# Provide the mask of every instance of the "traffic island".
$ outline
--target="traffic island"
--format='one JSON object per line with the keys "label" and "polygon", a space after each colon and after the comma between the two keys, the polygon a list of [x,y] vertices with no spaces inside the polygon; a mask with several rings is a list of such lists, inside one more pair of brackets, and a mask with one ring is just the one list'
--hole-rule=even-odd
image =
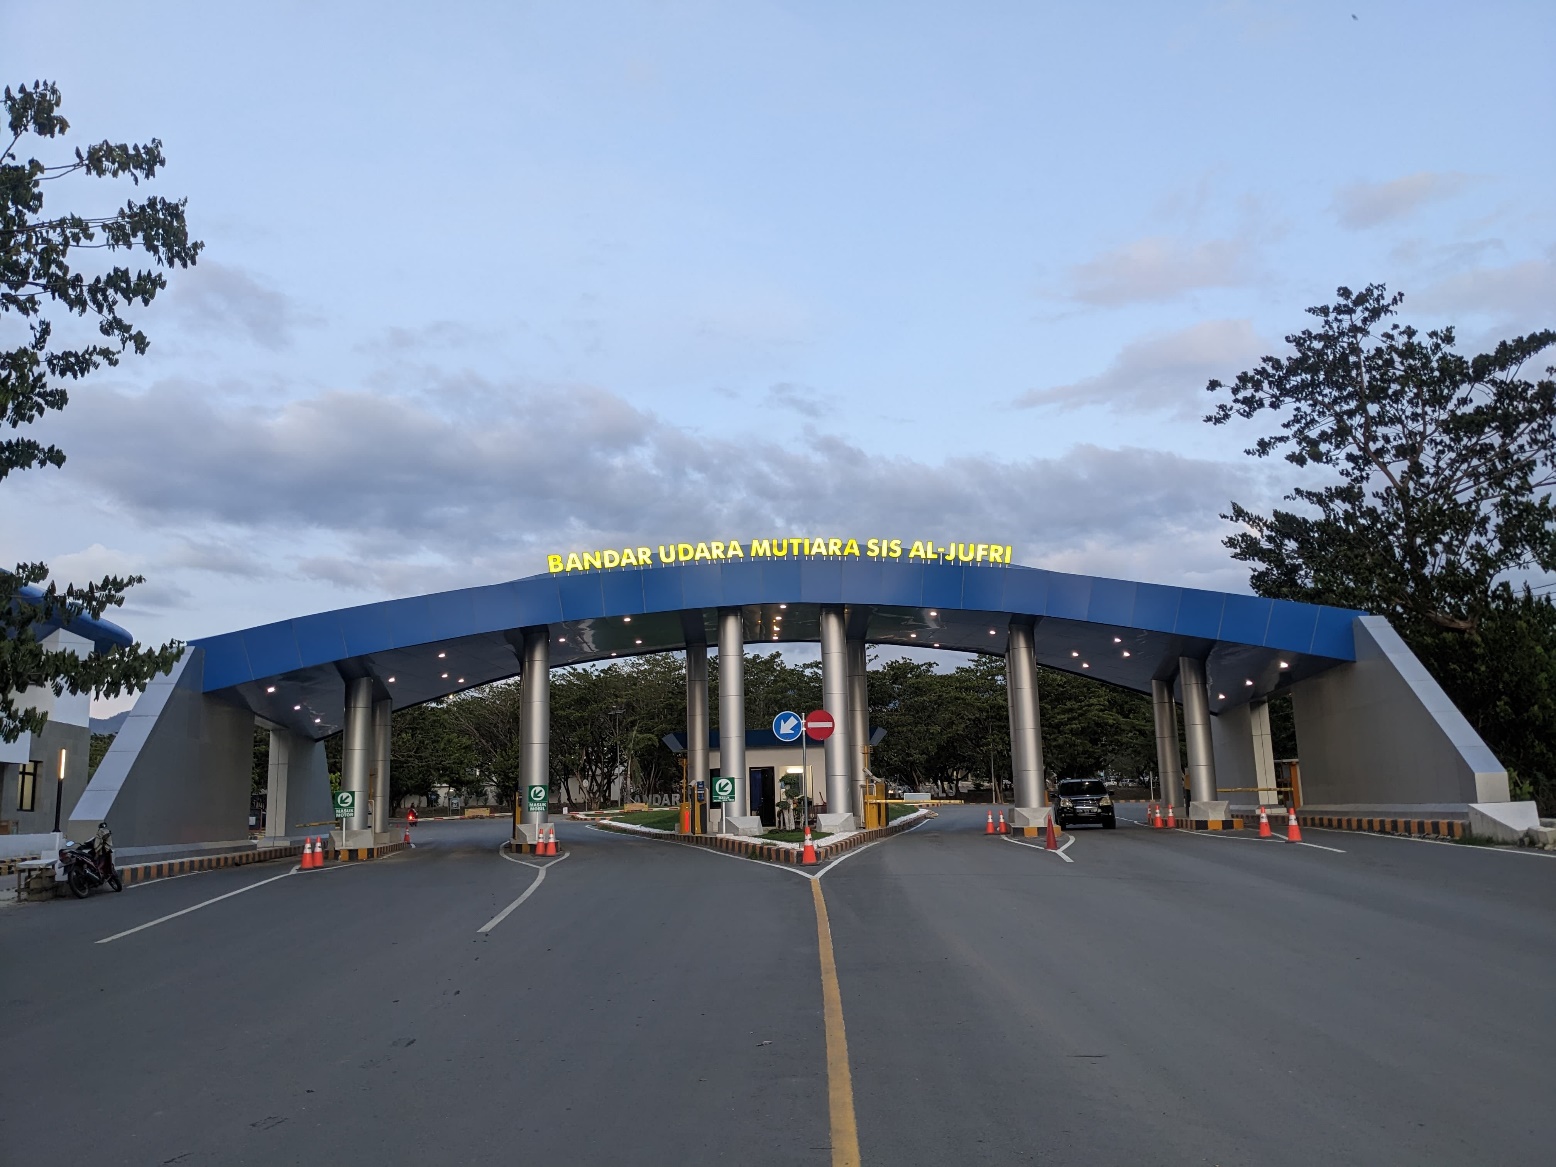
{"label": "traffic island", "polygon": [[[798,865],[802,863],[803,846],[739,835],[685,835],[674,832],[607,822],[593,824],[596,829],[685,845],[705,847],[761,861],[786,865]],[[884,827],[854,832],[829,841],[815,843],[817,864],[823,864],[853,849],[910,829],[935,814],[926,810],[905,816]]]}

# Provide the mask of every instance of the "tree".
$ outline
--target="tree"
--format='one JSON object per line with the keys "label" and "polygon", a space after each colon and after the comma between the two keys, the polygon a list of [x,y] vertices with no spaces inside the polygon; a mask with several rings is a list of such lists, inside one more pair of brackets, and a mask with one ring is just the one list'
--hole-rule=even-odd
{"label": "tree", "polygon": [[477,752],[471,740],[448,710],[448,702],[432,702],[395,711],[391,722],[390,791],[392,805],[398,807],[406,797],[424,797],[438,785],[447,785],[464,791],[476,780]]}
{"label": "tree", "polygon": [[[193,266],[203,245],[188,236],[184,204],[152,196],[104,216],[44,212],[45,192],[73,177],[151,180],[165,161],[159,139],[142,146],[104,141],[74,150],[74,156],[56,164],[17,154],[24,137],[53,140],[66,134],[70,124],[59,113],[61,94],[54,83],[37,82],[3,92],[10,139],[0,156],[0,310],[26,323],[28,339],[0,352],[0,412],[12,432],[68,405],[66,381],[79,379],[105,365],[115,366],[126,349],[144,355],[150,341],[122,313],[133,304],[148,305],[167,284],[162,268]],[[0,740],[14,741],[24,732],[41,730],[47,716],[18,706],[14,694],[24,689],[50,687],[55,694],[91,691],[105,698],[139,690],[178,661],[182,646],[173,641],[154,651],[136,645],[78,659],[71,652],[45,652],[36,634],[45,623],[101,614],[123,603],[125,591],[143,578],[109,576],[84,586],[36,588],[49,577],[44,563],[23,563],[13,571],[0,570]],[[65,464],[63,450],[19,435],[0,441],[0,481],[15,471]],[[46,308],[52,305],[71,315],[94,320],[101,341],[72,347],[58,345]],[[71,267],[73,251],[133,251],[152,261],[151,271],[111,265],[90,276]]]}
{"label": "tree", "polygon": [[1253,564],[1251,583],[1257,594],[1358,608],[1387,616],[1512,773],[1516,790],[1556,809],[1556,763],[1549,743],[1556,738],[1556,612],[1549,600],[1511,582],[1530,570],[1556,571],[1556,368],[1537,379],[1524,375],[1525,366],[1556,343],[1556,331],[1545,330],[1501,342],[1490,352],[1467,358],[1458,352],[1452,327],[1425,332],[1393,322],[1403,297],[1372,284],[1359,292],[1340,287],[1335,303],[1307,309],[1321,324],[1287,337],[1292,355],[1266,358],[1229,385],[1211,380],[1208,390],[1226,396],[1205,419],[1213,425],[1270,414],[1277,426],[1245,452],[1261,458],[1281,451],[1290,464],[1322,475],[1319,486],[1297,488],[1286,498],[1304,509],[1260,515],[1234,502],[1227,518],[1244,528],[1224,540],[1236,559]]}

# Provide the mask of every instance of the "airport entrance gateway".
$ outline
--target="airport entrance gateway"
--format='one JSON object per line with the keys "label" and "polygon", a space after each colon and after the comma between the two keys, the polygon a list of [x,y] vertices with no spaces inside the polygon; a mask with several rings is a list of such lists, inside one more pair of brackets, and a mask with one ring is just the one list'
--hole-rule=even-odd
{"label": "airport entrance gateway", "polygon": [[[709,653],[719,656],[721,771],[746,775],[743,646],[815,642],[821,647],[824,705],[837,727],[812,760],[834,830],[856,826],[864,811],[868,709],[867,646],[899,646],[998,655],[1005,660],[1016,827],[1041,827],[1047,822],[1037,664],[1152,695],[1163,794],[1190,815],[1225,818],[1232,803],[1276,787],[1266,702],[1278,692],[1293,696],[1306,807],[1363,805],[1413,808],[1508,802],[1507,773],[1383,618],[1353,611],[1242,595],[1055,572],[1013,565],[1003,545],[805,539],[671,545],[552,557],[548,572],[508,582],[339,609],[195,640],[174,669],[143,693],[71,816],[76,825],[109,820],[123,845],[187,844],[245,838],[254,727],[268,727],[272,739],[268,829],[273,839],[307,835],[297,824],[328,822],[333,814],[323,741],[342,733],[343,788],[356,794],[340,845],[366,848],[388,839],[390,728],[394,711],[502,679],[521,678],[522,787],[550,786],[549,672],[554,667],[650,653],[686,654],[688,772],[707,774]],[[763,797],[740,781],[726,819],[729,830],[761,831]],[[517,827],[530,840],[548,817],[545,803],[524,798]],[[1188,772],[1180,774],[1180,720]]]}

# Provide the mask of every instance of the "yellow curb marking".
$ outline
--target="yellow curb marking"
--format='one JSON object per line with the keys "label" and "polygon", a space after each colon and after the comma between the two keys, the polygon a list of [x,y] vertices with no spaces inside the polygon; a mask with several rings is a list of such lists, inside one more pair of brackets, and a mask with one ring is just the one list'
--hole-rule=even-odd
{"label": "yellow curb marking", "polygon": [[812,880],[813,897],[816,915],[823,995],[830,1122],[831,1159],[833,1167],[860,1167],[860,1155],[841,997],[826,907],[820,881]]}

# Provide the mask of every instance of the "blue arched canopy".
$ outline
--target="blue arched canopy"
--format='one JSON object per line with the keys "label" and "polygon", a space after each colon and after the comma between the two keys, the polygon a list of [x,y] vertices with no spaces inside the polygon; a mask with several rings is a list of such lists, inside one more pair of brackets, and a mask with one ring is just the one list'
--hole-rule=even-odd
{"label": "blue arched canopy", "polygon": [[748,644],[817,641],[820,605],[849,605],[850,632],[876,644],[1003,655],[1011,618],[1033,618],[1039,663],[1139,691],[1175,674],[1180,655],[1206,660],[1212,711],[1247,702],[1355,657],[1354,611],[1257,597],[1008,566],[807,558],[787,561],[701,563],[534,576],[499,584],[374,603],[296,618],[193,641],[204,653],[203,690],[250,708],[256,715],[316,739],[338,732],[343,723],[345,678],[376,676],[399,709],[518,674],[519,628],[548,626],[553,667],[682,649],[689,643],[715,643],[714,622],[718,608],[742,608]]}

